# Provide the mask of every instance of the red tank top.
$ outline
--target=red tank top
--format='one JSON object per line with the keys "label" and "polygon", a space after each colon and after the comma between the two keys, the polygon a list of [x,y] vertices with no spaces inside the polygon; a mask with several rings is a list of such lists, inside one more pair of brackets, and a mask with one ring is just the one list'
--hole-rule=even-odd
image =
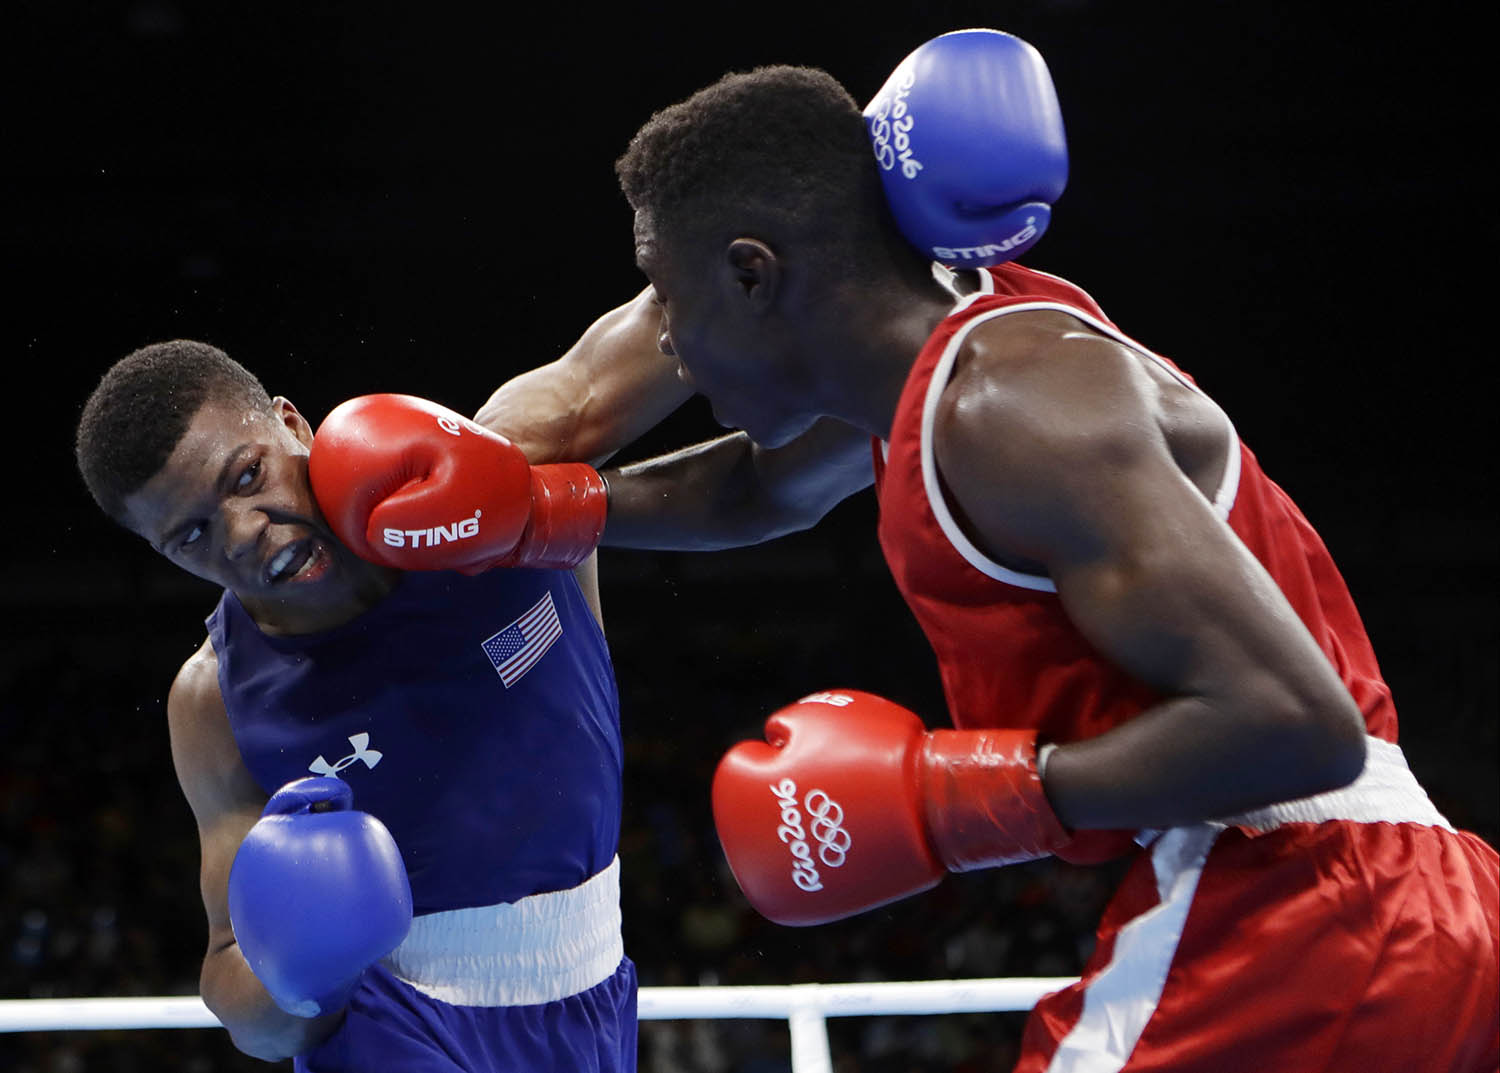
{"label": "red tank top", "polygon": [[[956,727],[1008,726],[1037,728],[1041,740],[1063,743],[1097,735],[1131,718],[1160,698],[1155,692],[1105,660],[1071,624],[1049,579],[1012,571],[982,555],[955,524],[940,492],[930,436],[936,405],[968,331],[985,320],[1026,309],[1059,308],[1153,360],[1186,385],[1199,390],[1177,367],[1121,334],[1090,296],[1067,281],[1011,263],[980,272],[981,291],[961,299],[920,351],[899,400],[888,445],[875,442],[875,486],[880,507],[879,539],[894,579],[936,653],[952,721]],[[1353,601],[1324,544],[1290,498],[1266,476],[1225,417],[1227,465],[1214,507],[1280,586],[1357,701],[1370,734],[1394,743],[1397,733],[1396,711]]]}

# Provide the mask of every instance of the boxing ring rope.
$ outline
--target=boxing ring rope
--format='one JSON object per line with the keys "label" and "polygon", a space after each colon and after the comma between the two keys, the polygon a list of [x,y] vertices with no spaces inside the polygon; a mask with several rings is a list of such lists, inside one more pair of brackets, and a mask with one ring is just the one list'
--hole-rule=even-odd
{"label": "boxing ring rope", "polygon": [[[640,1020],[731,1019],[780,1019],[789,1022],[793,1073],[831,1073],[832,1065],[825,1018],[840,1016],[923,1015],[950,1013],[1025,1011],[1044,995],[1074,983],[1075,977],[1054,978],[999,978],[897,982],[718,987],[642,987],[639,993]],[[197,996],[163,997],[0,1000],[0,1032],[200,1028],[219,1027],[219,1022]]]}

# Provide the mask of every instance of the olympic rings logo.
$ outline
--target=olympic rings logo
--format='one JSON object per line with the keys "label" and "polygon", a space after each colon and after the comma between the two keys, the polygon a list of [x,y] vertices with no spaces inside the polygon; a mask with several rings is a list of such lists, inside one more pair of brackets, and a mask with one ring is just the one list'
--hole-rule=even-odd
{"label": "olympic rings logo", "polygon": [[905,179],[914,179],[924,166],[913,155],[910,133],[916,122],[908,110],[907,98],[915,82],[915,70],[908,66],[891,95],[881,97],[872,116],[869,132],[873,150],[880,167],[886,171],[892,171],[899,159]]}
{"label": "olympic rings logo", "polygon": [[808,828],[804,830],[802,812],[797,800],[798,788],[793,780],[786,778],[770,787],[780,808],[781,823],[777,828],[778,839],[787,845],[793,859],[791,879],[798,888],[809,893],[824,889],[807,835],[809,830],[813,841],[817,843],[816,859],[828,868],[838,868],[844,864],[852,844],[852,837],[843,826],[844,812],[841,805],[820,788],[809,791],[802,803],[811,819]]}
{"label": "olympic rings logo", "polygon": [[825,865],[832,868],[842,867],[852,843],[852,836],[842,826],[844,812],[840,804],[832,800],[823,790],[815,789],[807,794],[804,803],[812,820],[810,826],[810,831],[814,839],[820,843],[818,855]]}

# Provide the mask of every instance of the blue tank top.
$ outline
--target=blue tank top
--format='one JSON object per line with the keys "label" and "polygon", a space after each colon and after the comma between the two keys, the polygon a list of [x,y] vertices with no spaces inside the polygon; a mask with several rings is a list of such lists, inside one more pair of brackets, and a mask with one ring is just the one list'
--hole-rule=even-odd
{"label": "blue tank top", "polygon": [[352,787],[355,806],[386,824],[403,853],[417,914],[513,901],[530,894],[572,888],[609,865],[617,850],[621,815],[622,753],[616,685],[604,637],[571,571],[495,570],[471,578],[457,573],[408,573],[376,607],[338,628],[314,635],[272,636],[261,633],[233,593],[226,592],[207,622],[229,721],[245,766],[267,793],[308,774],[336,774]]}

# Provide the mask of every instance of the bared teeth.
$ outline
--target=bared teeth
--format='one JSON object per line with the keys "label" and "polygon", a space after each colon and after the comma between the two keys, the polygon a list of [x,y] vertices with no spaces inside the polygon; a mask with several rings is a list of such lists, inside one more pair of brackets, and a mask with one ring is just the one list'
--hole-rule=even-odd
{"label": "bared teeth", "polygon": [[274,556],[269,565],[268,576],[272,581],[277,579],[290,563],[295,554],[293,547],[289,545]]}
{"label": "bared teeth", "polygon": [[296,575],[314,559],[314,550],[304,542],[296,542],[284,548],[274,556],[267,565],[266,576],[269,582],[275,583]]}
{"label": "bared teeth", "polygon": [[314,563],[317,558],[317,548],[315,544],[309,543],[301,549],[303,553],[301,558],[291,576],[299,575],[305,571]]}

